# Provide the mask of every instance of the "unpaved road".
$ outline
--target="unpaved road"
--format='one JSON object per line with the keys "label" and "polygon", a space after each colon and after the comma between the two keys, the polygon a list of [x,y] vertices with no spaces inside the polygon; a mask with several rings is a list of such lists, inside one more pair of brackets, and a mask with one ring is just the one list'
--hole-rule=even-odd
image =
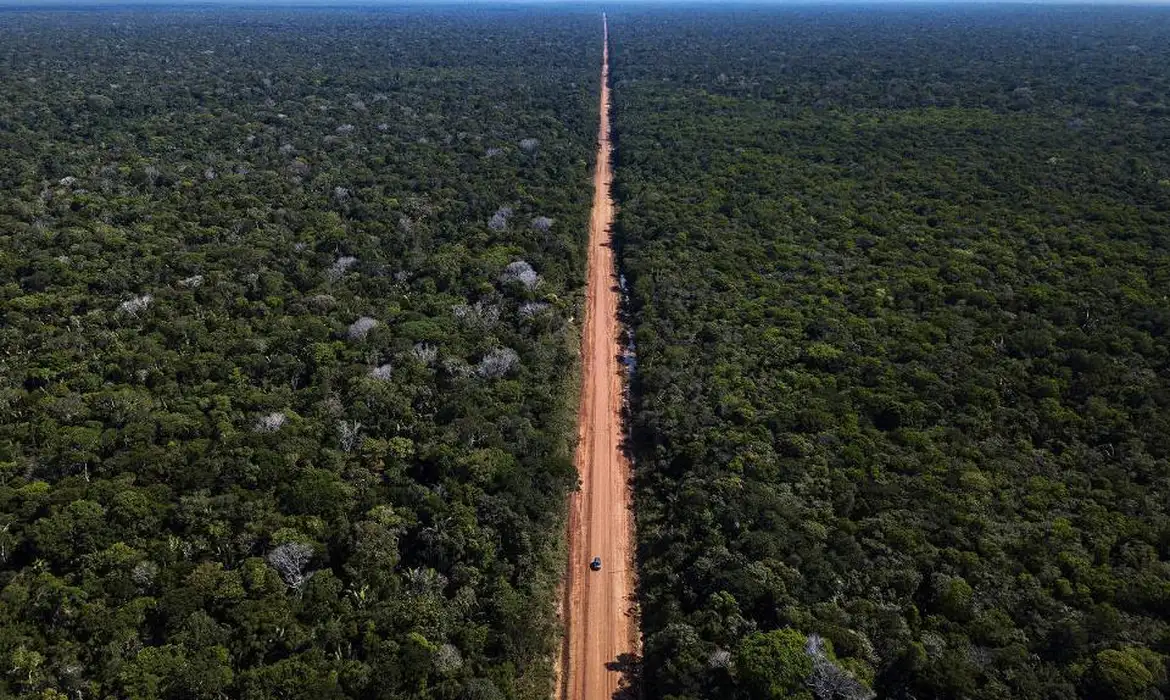
{"label": "unpaved road", "polygon": [[[609,132],[608,27],[603,14],[603,52],[598,150],[588,248],[588,269],[582,349],[583,371],[576,464],[581,480],[580,490],[571,497],[569,516],[569,562],[566,579],[566,635],[561,692],[563,700],[610,700],[623,682],[623,664],[638,650],[638,638],[633,596],[633,525],[629,484],[630,467],[622,450],[622,417],[623,377],[618,358],[622,351],[619,335],[617,277],[610,240],[614,209],[611,193],[611,148]],[[588,564],[594,556],[602,557],[602,571],[590,571]]]}

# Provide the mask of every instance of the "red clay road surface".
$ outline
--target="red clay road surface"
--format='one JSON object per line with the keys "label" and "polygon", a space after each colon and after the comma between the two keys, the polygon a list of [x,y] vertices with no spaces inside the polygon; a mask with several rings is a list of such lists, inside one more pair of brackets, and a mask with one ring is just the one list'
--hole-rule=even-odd
{"label": "red clay road surface", "polygon": [[[562,700],[609,700],[619,688],[623,673],[614,666],[638,650],[638,628],[633,596],[633,524],[629,483],[630,467],[621,448],[623,378],[618,359],[620,354],[616,268],[609,238],[614,211],[610,190],[612,181],[609,130],[608,30],[603,14],[604,47],[601,80],[600,125],[588,248],[588,270],[582,350],[583,372],[576,465],[581,479],[580,490],[571,496],[569,515],[569,562],[566,580],[566,628],[561,695]],[[603,564],[602,571],[590,571],[588,562],[599,555]]]}

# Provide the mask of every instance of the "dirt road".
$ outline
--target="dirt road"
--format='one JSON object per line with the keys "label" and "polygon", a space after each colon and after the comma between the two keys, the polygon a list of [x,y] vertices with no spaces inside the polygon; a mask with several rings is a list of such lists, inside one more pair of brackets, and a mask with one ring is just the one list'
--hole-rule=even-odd
{"label": "dirt road", "polygon": [[[629,485],[630,468],[622,450],[622,415],[623,377],[618,358],[622,351],[619,335],[617,277],[609,233],[615,211],[611,197],[611,148],[609,134],[608,27],[603,15],[604,48],[601,75],[600,119],[592,217],[589,231],[586,306],[582,343],[583,383],[579,413],[579,441],[575,460],[581,479],[581,489],[571,497],[569,517],[569,561],[566,584],[566,636],[561,697],[565,700],[610,700],[623,684],[623,668],[639,646],[633,595],[633,525]],[[590,571],[588,562],[598,555],[604,564],[601,571]]]}

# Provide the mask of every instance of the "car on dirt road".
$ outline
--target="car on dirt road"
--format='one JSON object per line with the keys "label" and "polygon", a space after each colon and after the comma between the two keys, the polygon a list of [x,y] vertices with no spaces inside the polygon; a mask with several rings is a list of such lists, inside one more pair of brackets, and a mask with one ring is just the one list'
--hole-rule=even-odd
{"label": "car on dirt road", "polygon": [[602,564],[600,556],[595,556],[590,563],[590,569],[594,571],[598,571],[602,568]]}

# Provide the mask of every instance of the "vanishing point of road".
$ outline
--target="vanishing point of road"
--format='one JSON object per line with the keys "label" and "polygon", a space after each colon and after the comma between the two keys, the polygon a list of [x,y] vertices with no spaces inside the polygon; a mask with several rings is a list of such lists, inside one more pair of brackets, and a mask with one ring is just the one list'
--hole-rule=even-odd
{"label": "vanishing point of road", "polygon": [[[622,666],[637,652],[639,639],[634,597],[633,526],[629,464],[623,451],[622,401],[624,384],[619,358],[622,352],[619,335],[617,277],[611,238],[614,207],[611,195],[612,174],[609,115],[608,24],[603,14],[603,54],[601,71],[600,118],[592,210],[589,230],[586,305],[582,341],[583,381],[579,410],[579,439],[575,460],[581,481],[579,491],[571,496],[569,512],[569,563],[566,577],[565,640],[560,693],[562,700],[610,700],[623,680]],[[601,556],[602,570],[590,571],[589,561]]]}

